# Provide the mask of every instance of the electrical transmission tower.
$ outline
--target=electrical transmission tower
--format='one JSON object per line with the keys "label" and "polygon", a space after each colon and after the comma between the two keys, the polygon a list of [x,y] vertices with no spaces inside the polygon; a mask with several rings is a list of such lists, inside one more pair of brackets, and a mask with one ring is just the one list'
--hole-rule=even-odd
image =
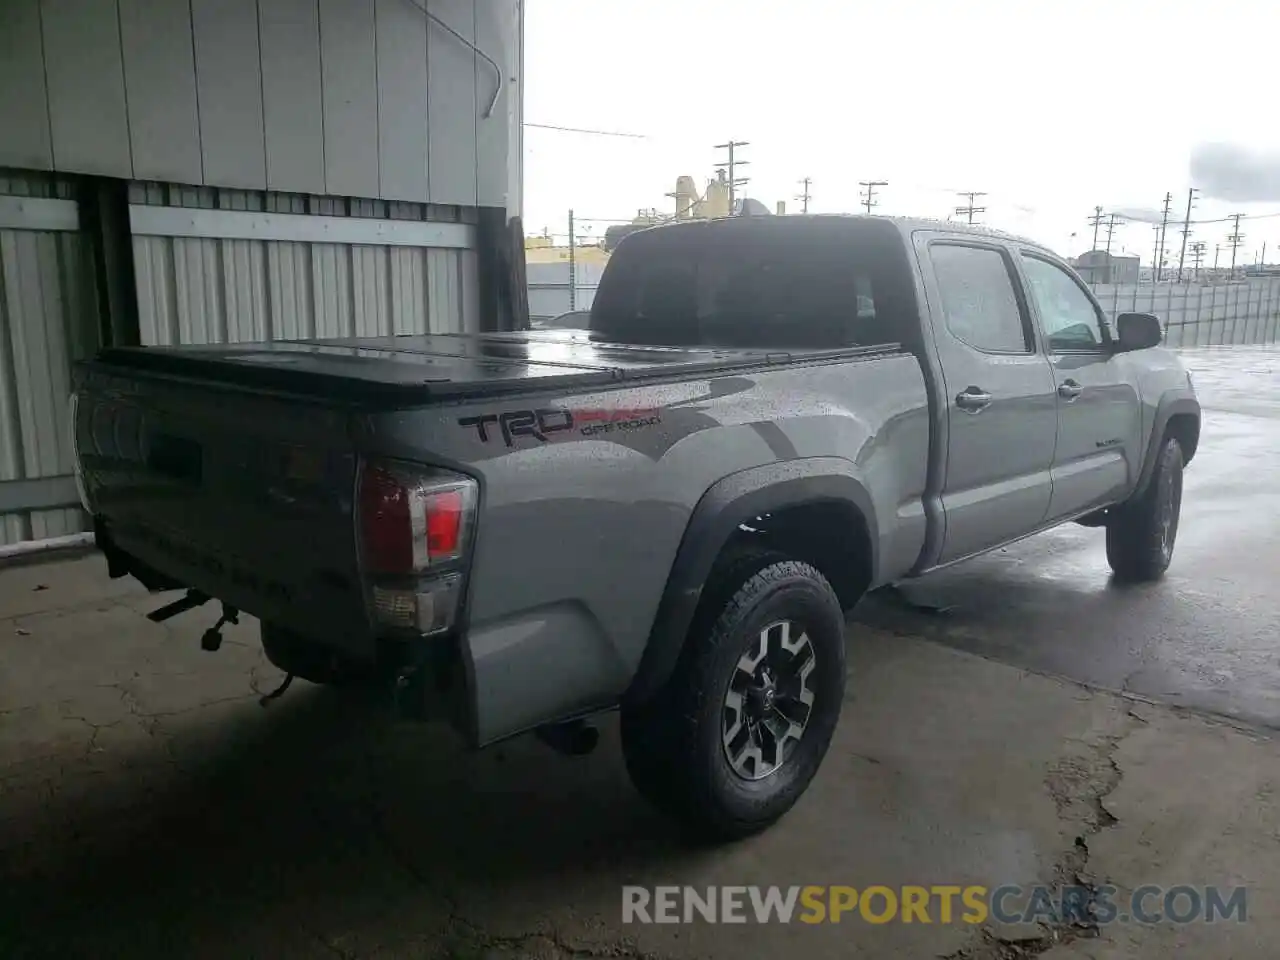
{"label": "electrical transmission tower", "polygon": [[1234,221],[1232,232],[1227,236],[1227,241],[1231,251],[1230,277],[1234,279],[1238,251],[1244,239],[1244,235],[1239,232],[1239,228],[1240,220],[1246,215],[1240,214],[1235,214],[1230,217]]}
{"label": "electrical transmission tower", "polygon": [[794,198],[802,202],[802,213],[808,213],[809,204],[811,197],[810,189],[811,177],[804,177],[800,182],[803,187],[803,192]]}
{"label": "electrical transmission tower", "polygon": [[1098,234],[1099,228],[1104,219],[1103,208],[1100,206],[1095,206],[1093,215],[1089,217],[1088,221],[1093,227],[1093,236],[1092,245],[1090,249],[1096,251],[1098,248]]}
{"label": "electrical transmission tower", "polygon": [[737,198],[737,187],[746,185],[750,178],[740,178],[736,176],[737,168],[748,164],[749,161],[737,159],[736,149],[750,145],[747,141],[731,141],[715,146],[715,150],[727,150],[727,158],[726,162],[716,164],[716,168],[725,171],[727,178],[728,196],[730,212],[732,216]]}
{"label": "electrical transmission tower", "polygon": [[1164,202],[1162,220],[1159,230],[1158,249],[1156,264],[1155,282],[1160,282],[1162,269],[1165,265],[1165,240],[1172,199],[1172,194],[1167,192]]}
{"label": "electrical transmission tower", "polygon": [[1177,277],[1179,282],[1182,281],[1188,237],[1190,233],[1190,217],[1195,196],[1199,191],[1195,187],[1188,189],[1186,212],[1182,232],[1182,242]]}
{"label": "electrical transmission tower", "polygon": [[1194,241],[1190,246],[1194,271],[1193,276],[1197,279],[1204,259],[1207,246],[1204,241]]}
{"label": "electrical transmission tower", "polygon": [[876,188],[889,185],[887,181],[860,181],[859,185],[866,189],[860,194],[862,203],[868,215],[878,203],[874,198]]}
{"label": "electrical transmission tower", "polygon": [[981,191],[966,191],[957,193],[958,196],[966,197],[969,200],[967,205],[954,208],[956,213],[967,217],[967,223],[971,225],[974,223],[974,215],[980,213],[987,211],[985,207],[976,207],[974,204],[976,198],[987,195]]}

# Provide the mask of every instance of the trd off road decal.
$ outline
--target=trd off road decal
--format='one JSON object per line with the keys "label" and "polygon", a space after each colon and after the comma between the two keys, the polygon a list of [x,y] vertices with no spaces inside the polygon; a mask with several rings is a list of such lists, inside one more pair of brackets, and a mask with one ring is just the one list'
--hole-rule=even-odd
{"label": "trd off road decal", "polygon": [[528,437],[543,443],[572,436],[591,437],[635,430],[658,425],[662,421],[660,408],[620,409],[606,409],[588,408],[572,410],[560,408],[540,408],[536,409],[508,411],[498,414],[482,414],[458,419],[458,426],[474,429],[480,442],[489,442],[500,436],[506,447],[514,447],[517,438]]}

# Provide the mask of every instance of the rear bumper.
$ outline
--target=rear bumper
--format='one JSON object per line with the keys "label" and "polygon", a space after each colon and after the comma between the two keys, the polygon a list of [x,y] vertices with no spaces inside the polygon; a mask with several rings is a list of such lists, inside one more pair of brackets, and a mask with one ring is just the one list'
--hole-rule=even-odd
{"label": "rear bumper", "polygon": [[94,520],[95,540],[107,563],[110,578],[132,576],[152,592],[196,589],[259,618],[267,657],[280,668],[312,682],[379,689],[388,694],[391,707],[399,717],[415,720],[447,722],[474,745],[472,726],[473,710],[461,654],[464,640],[456,633],[411,641],[377,634],[367,629],[340,636],[331,631],[313,633],[299,628],[295,611],[281,611],[279,616],[264,616],[252,607],[240,607],[233,591],[202,583],[202,578],[176,579],[178,572],[166,559],[156,559],[144,550],[145,560],[134,551],[134,541],[129,539],[130,550],[124,549],[108,524],[99,517]]}

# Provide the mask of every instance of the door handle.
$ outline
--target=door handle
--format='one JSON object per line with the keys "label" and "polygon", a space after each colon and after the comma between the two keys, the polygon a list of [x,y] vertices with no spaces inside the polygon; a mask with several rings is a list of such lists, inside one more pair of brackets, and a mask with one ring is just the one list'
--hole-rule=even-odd
{"label": "door handle", "polygon": [[1083,387],[1077,382],[1071,379],[1067,379],[1058,388],[1058,395],[1069,402],[1074,400],[1080,396],[1083,391]]}
{"label": "door handle", "polygon": [[992,396],[979,388],[971,386],[956,396],[955,400],[957,407],[968,412],[975,413],[979,412],[988,406],[992,401]]}

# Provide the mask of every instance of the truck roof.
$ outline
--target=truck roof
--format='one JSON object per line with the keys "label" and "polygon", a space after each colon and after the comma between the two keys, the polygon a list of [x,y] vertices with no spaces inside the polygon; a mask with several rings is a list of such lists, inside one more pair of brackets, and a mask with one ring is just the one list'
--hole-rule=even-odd
{"label": "truck roof", "polygon": [[876,215],[837,213],[755,216],[741,216],[673,221],[640,230],[628,235],[651,234],[657,231],[734,230],[771,229],[786,231],[802,231],[814,224],[844,222],[882,223],[891,225],[904,235],[920,230],[936,230],[1019,243],[1053,255],[1053,251],[1041,244],[1028,238],[982,225],[974,225],[921,217],[899,217]]}

